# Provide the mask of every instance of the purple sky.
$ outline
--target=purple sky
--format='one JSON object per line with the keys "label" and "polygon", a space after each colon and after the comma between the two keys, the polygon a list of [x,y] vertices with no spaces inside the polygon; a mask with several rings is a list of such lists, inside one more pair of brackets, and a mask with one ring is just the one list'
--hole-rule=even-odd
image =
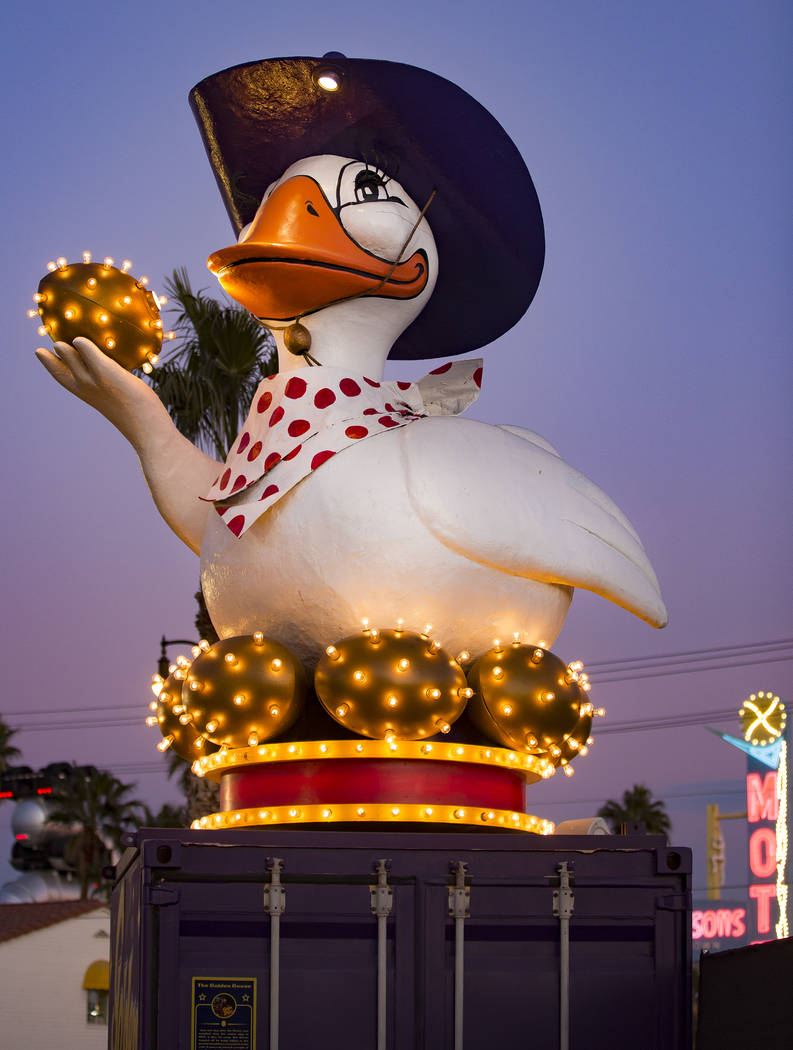
{"label": "purple sky", "polygon": [[[191,637],[198,563],[158,518],[130,449],[110,425],[53,383],[32,356],[41,339],[24,315],[47,260],[61,254],[129,257],[159,291],[164,274],[186,264],[197,286],[211,287],[205,256],[229,242],[230,230],[187,103],[187,92],[200,78],[232,64],[269,56],[341,52],[423,65],[460,84],[494,113],[521,149],[536,183],[546,225],[549,252],[539,294],[522,323],[485,352],[485,390],[470,416],[536,429],[615,500],[634,522],[655,565],[670,614],[670,627],[657,632],[603,600],[579,591],[555,650],[563,658],[600,661],[793,637],[791,606],[791,242],[793,14],[787,2],[703,2],[642,9],[619,2],[491,5],[451,2],[326,6],[143,2],[128,9],[100,3],[20,5],[3,37],[4,155],[0,184],[7,207],[3,243],[7,333],[3,540],[5,588],[3,712],[11,725],[47,722],[14,712],[105,706],[110,717],[141,715],[132,726],[21,732],[17,739],[28,765],[71,759],[111,768],[153,805],[176,797],[143,719],[160,636]],[[706,801],[740,807],[744,757],[699,727],[602,736],[570,780],[560,776],[530,791],[529,809],[555,820],[594,813],[603,800],[642,780],[669,803],[676,844],[703,847]],[[772,689],[793,704],[790,661],[605,684],[592,692],[612,721],[735,708],[751,690]],[[733,821],[727,882],[745,881],[745,832]],[[11,843],[8,804],[0,809],[0,882]],[[392,369],[391,375],[421,375],[421,365]],[[90,716],[65,712],[58,725]]]}

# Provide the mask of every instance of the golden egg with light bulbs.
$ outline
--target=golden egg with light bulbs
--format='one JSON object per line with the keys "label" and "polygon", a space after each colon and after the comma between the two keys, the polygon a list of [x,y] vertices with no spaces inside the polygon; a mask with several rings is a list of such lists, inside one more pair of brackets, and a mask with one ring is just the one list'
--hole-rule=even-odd
{"label": "golden egg with light bulbs", "polygon": [[[151,706],[153,713],[147,720],[147,725],[158,726],[163,738],[157,746],[161,752],[171,750],[190,763],[197,759],[216,752],[217,747],[195,728],[181,701],[182,688],[185,674],[183,667],[176,663],[164,681],[158,674],[152,679],[152,688],[156,697]],[[182,658],[185,664],[189,663],[186,659]]]}
{"label": "golden egg with light bulbs", "polygon": [[201,651],[185,670],[180,699],[195,728],[214,743],[231,747],[256,746],[288,731],[300,713],[305,700],[306,684],[303,669],[296,657],[283,645],[257,632],[252,635],[240,636],[224,639]]}
{"label": "golden egg with light bulbs", "polygon": [[315,688],[322,705],[337,722],[357,734],[376,739],[414,740],[447,733],[464,708],[471,693],[462,670],[456,660],[443,650],[439,642],[431,638],[427,628],[422,635],[399,628],[382,630],[367,627],[360,633],[343,639],[327,647],[316,668]]}
{"label": "golden egg with light bulbs", "polygon": [[472,721],[484,734],[508,747],[539,755],[547,753],[553,759],[565,738],[576,730],[585,704],[591,707],[586,698],[587,680],[577,664],[566,664],[558,657],[543,648],[518,643],[510,644],[496,642],[494,646],[475,661],[468,672],[468,681],[474,692],[468,710]]}
{"label": "golden egg with light bulbs", "polygon": [[[136,278],[128,272],[132,264],[126,259],[120,269],[109,256],[101,263],[91,262],[91,253],[85,252],[81,263],[70,263],[63,257],[49,264],[34,296],[36,308],[28,311],[28,317],[40,319],[39,333],[50,337],[53,342],[62,341],[70,343],[77,337],[86,337],[124,368],[131,370],[139,367],[149,373],[157,361],[164,337],[159,308],[165,301],[147,288],[148,277]],[[167,332],[165,338],[174,338],[174,332]]]}

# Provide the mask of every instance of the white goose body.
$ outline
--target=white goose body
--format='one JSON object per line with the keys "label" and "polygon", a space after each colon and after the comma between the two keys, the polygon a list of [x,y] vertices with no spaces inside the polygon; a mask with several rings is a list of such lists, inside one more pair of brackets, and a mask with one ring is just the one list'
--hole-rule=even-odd
{"label": "white goose body", "polygon": [[[210,615],[221,638],[261,630],[311,662],[326,645],[359,629],[363,618],[384,628],[403,618],[406,628],[422,630],[427,622],[448,651],[482,652],[498,637],[551,646],[562,625],[576,585],[592,590],[659,627],[667,617],[655,575],[634,529],[612,501],[588,479],[564,462],[542,438],[521,428],[492,426],[455,416],[431,416],[369,437],[341,451],[289,489],[241,535],[235,536],[210,505],[198,499],[209,491],[219,466],[186,442],[171,425],[153,392],[83,339],[73,347],[56,343],[57,356],[40,350],[40,359],[58,381],[105,414],[135,445],[157,506],[176,534],[201,555],[201,577]],[[236,245],[210,256],[210,265],[229,292],[275,331],[281,373],[306,368],[308,362],[287,352],[282,331],[299,316],[311,332],[311,355],[322,365],[379,380],[391,346],[432,295],[439,263],[431,230],[419,207],[394,180],[375,180],[368,165],[346,158],[320,155],[294,163],[268,191],[254,219]],[[371,262],[370,294],[339,295],[326,307],[313,301],[344,272],[359,275]],[[400,263],[389,286],[390,259]],[[420,291],[405,295],[412,281]]]}

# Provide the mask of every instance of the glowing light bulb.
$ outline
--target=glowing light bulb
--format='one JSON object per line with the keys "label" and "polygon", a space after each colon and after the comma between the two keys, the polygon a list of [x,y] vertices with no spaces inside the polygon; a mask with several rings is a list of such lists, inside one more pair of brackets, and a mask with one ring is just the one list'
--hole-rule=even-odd
{"label": "glowing light bulb", "polygon": [[235,653],[229,652],[224,655],[224,659],[227,664],[232,665],[236,663],[236,658]]}
{"label": "glowing light bulb", "polygon": [[450,724],[446,721],[442,719],[438,719],[435,723],[436,728],[443,734],[448,734],[451,728]]}
{"label": "glowing light bulb", "polygon": [[272,703],[268,708],[268,712],[271,717],[278,717],[280,712],[280,708],[278,704]]}
{"label": "glowing light bulb", "polygon": [[441,690],[437,688],[428,688],[425,692],[428,698],[432,700],[436,700],[440,699],[441,695]]}
{"label": "glowing light bulb", "polygon": [[318,76],[317,81],[318,86],[328,92],[336,92],[340,86],[340,79],[337,74],[327,71]]}
{"label": "glowing light bulb", "polygon": [[526,737],[526,741],[529,747],[537,747],[539,742],[537,737],[534,734],[530,733]]}
{"label": "glowing light bulb", "polygon": [[126,273],[132,266],[132,262],[126,258],[122,263],[122,268],[121,266],[122,271]]}
{"label": "glowing light bulb", "polygon": [[141,368],[145,374],[149,375],[153,372],[153,368],[150,362],[147,360],[142,363]]}
{"label": "glowing light bulb", "polygon": [[319,751],[324,754],[328,752],[328,746],[324,743],[319,745]]}
{"label": "glowing light bulb", "polygon": [[328,657],[334,660],[338,660],[340,657],[338,650],[333,645],[329,645],[325,650]]}
{"label": "glowing light bulb", "polygon": [[427,754],[432,753],[433,745],[429,743],[422,745],[421,749],[422,753]]}
{"label": "glowing light bulb", "polygon": [[573,767],[569,765],[565,765],[563,768],[565,775],[569,777],[574,775],[574,771]]}
{"label": "glowing light bulb", "polygon": [[84,251],[82,254],[83,263],[88,264],[92,261],[92,253],[88,251]]}
{"label": "glowing light bulb", "polygon": [[212,719],[206,723],[206,730],[209,734],[215,732],[218,728],[219,724],[216,719]]}
{"label": "glowing light bulb", "polygon": [[92,277],[87,280],[87,286],[91,289],[97,288],[97,279]]}
{"label": "glowing light bulb", "polygon": [[545,702],[551,702],[555,700],[555,692],[545,692],[541,698]]}
{"label": "glowing light bulb", "polygon": [[589,748],[585,745],[580,747],[580,751],[579,752],[582,756],[586,756],[589,752]]}
{"label": "glowing light bulb", "polygon": [[365,617],[361,619],[361,620],[363,631],[365,632],[368,630],[369,626],[369,618]]}
{"label": "glowing light bulb", "polygon": [[322,813],[323,818],[328,819],[332,816],[332,810],[329,808],[325,808],[321,811]]}
{"label": "glowing light bulb", "polygon": [[402,657],[397,663],[396,667],[398,671],[403,672],[407,671],[409,669],[410,663],[408,659]]}
{"label": "glowing light bulb", "polygon": [[456,663],[461,664],[467,662],[471,659],[470,654],[467,650],[463,650],[456,656]]}
{"label": "glowing light bulb", "polygon": [[474,690],[469,687],[463,687],[458,690],[458,696],[464,699],[470,699],[474,694]]}
{"label": "glowing light bulb", "polygon": [[144,286],[148,285],[150,279],[146,276],[141,276],[138,282],[139,284]]}
{"label": "glowing light bulb", "polygon": [[105,257],[103,261],[104,268],[111,268],[114,264],[114,259],[111,257]]}
{"label": "glowing light bulb", "polygon": [[258,746],[259,740],[257,732],[252,731],[249,735],[247,739],[248,745],[252,747]]}
{"label": "glowing light bulb", "polygon": [[53,272],[57,269],[57,264],[53,261],[49,261],[46,267],[48,271]]}
{"label": "glowing light bulb", "polygon": [[299,811],[295,808],[290,808],[289,812],[289,816],[293,819],[294,819],[299,815]]}
{"label": "glowing light bulb", "polygon": [[456,819],[464,819],[466,810],[462,809],[456,809],[453,814]]}
{"label": "glowing light bulb", "polygon": [[502,711],[504,715],[509,716],[512,714],[513,710],[512,706],[509,704],[502,704]]}
{"label": "glowing light bulb", "polygon": [[422,811],[422,815],[429,817],[433,816],[434,810],[432,806],[428,806]]}
{"label": "glowing light bulb", "polygon": [[395,695],[391,694],[387,698],[387,702],[390,707],[396,707],[398,704],[398,699]]}
{"label": "glowing light bulb", "polygon": [[353,674],[354,680],[360,683],[366,683],[366,677],[365,673],[361,670],[356,670]]}
{"label": "glowing light bulb", "polygon": [[169,734],[168,736],[163,738],[157,745],[158,750],[163,753],[170,748],[173,742],[173,736]]}
{"label": "glowing light bulb", "polygon": [[238,693],[233,698],[234,705],[241,706],[245,704],[247,700],[246,694]]}
{"label": "glowing light bulb", "polygon": [[400,618],[396,622],[396,633],[402,633],[404,626],[404,619]]}
{"label": "glowing light bulb", "polygon": [[33,300],[38,303],[46,301],[46,294],[36,292],[33,296]]}
{"label": "glowing light bulb", "polygon": [[39,317],[39,311],[35,309],[29,309],[27,312],[27,317],[31,319]]}
{"label": "glowing light bulb", "polygon": [[597,708],[593,711],[595,717],[605,717],[606,713],[606,709],[602,707]]}
{"label": "glowing light bulb", "polygon": [[158,718],[155,716],[148,716],[145,720],[145,724],[150,727],[158,725]]}
{"label": "glowing light bulb", "polygon": [[280,671],[283,665],[283,661],[279,658],[272,659],[271,666],[274,672]]}
{"label": "glowing light bulb", "polygon": [[262,631],[257,631],[253,633],[253,640],[254,644],[259,645],[263,644],[264,640],[264,635]]}
{"label": "glowing light bulb", "polygon": [[172,712],[177,715],[178,715],[185,711],[186,709],[185,705],[181,704],[174,704],[172,707]]}
{"label": "glowing light bulb", "polygon": [[435,653],[442,648],[441,642],[437,640],[433,640],[430,644],[430,652]]}
{"label": "glowing light bulb", "polygon": [[57,269],[64,269],[67,265],[67,259],[64,257],[59,257],[57,260]]}
{"label": "glowing light bulb", "polygon": [[173,672],[173,675],[175,679],[182,681],[187,677],[184,670],[180,668],[176,668]]}
{"label": "glowing light bulb", "polygon": [[48,330],[48,326],[42,325],[38,327],[38,334],[43,336],[44,335],[48,334],[49,328]]}
{"label": "glowing light bulb", "polygon": [[183,712],[179,717],[179,722],[183,725],[188,725],[192,720],[192,716],[187,712]]}
{"label": "glowing light bulb", "polygon": [[396,817],[400,814],[400,808],[398,807],[393,807],[391,810],[392,815]]}
{"label": "glowing light bulb", "polygon": [[370,642],[373,644],[378,644],[380,640],[380,634],[378,628],[371,628],[370,633]]}
{"label": "glowing light bulb", "polygon": [[493,677],[497,679],[501,679],[504,675],[503,667],[499,666],[494,666],[492,673]]}
{"label": "glowing light bulb", "polygon": [[356,811],[357,815],[361,817],[365,816],[365,810],[363,807],[359,807]]}
{"label": "glowing light bulb", "polygon": [[519,645],[520,641],[520,632],[515,631],[517,632],[513,632],[513,644],[515,645]]}
{"label": "glowing light bulb", "polygon": [[175,331],[170,330],[164,333],[163,338],[167,340],[172,341],[175,339],[176,335]]}
{"label": "glowing light bulb", "polygon": [[336,707],[336,715],[340,718],[344,718],[348,714],[350,709],[348,703],[342,703]]}

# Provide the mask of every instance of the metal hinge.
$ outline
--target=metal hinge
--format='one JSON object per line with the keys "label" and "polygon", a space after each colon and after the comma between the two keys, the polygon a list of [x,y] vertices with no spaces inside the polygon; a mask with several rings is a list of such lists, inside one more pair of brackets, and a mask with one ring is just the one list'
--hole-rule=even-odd
{"label": "metal hinge", "polygon": [[280,858],[272,857],[268,865],[271,875],[270,882],[264,886],[263,901],[264,910],[271,916],[280,916],[285,910],[285,890],[280,880],[280,874],[283,869],[283,863]]}
{"label": "metal hinge", "polygon": [[687,894],[673,894],[657,898],[656,905],[656,910],[685,911],[690,908],[690,902]]}
{"label": "metal hinge", "polygon": [[458,861],[456,865],[452,863],[452,872],[456,877],[455,885],[449,888],[448,895],[449,915],[454,918],[465,918],[470,917],[470,886],[465,886],[465,878],[467,870],[466,862]]}
{"label": "metal hinge", "polygon": [[575,883],[575,877],[570,864],[565,860],[557,865],[558,875],[552,880],[557,883],[553,893],[553,915],[561,919],[569,919],[572,915],[574,910],[575,896],[573,890]]}
{"label": "metal hinge", "polygon": [[391,913],[393,902],[393,895],[392,890],[387,881],[387,875],[389,861],[385,859],[379,859],[375,869],[378,879],[377,885],[370,885],[370,905],[372,913],[378,917],[386,917]]}
{"label": "metal hinge", "polygon": [[144,904],[162,907],[179,903],[179,894],[176,888],[160,885],[151,885],[144,888]]}

